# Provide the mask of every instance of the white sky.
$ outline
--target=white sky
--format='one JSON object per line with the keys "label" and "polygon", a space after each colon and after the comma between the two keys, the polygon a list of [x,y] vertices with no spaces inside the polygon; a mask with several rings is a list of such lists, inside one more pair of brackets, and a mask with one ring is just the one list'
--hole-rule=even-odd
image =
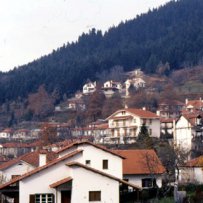
{"label": "white sky", "polygon": [[122,21],[129,19],[135,18],[137,14],[145,13],[151,8],[157,7],[170,1],[168,0],[0,0],[0,71],[7,71],[20,65],[25,64],[46,54],[68,42],[75,41],[82,32],[88,32],[88,30],[94,27],[103,31],[104,31],[113,25],[117,25]]}

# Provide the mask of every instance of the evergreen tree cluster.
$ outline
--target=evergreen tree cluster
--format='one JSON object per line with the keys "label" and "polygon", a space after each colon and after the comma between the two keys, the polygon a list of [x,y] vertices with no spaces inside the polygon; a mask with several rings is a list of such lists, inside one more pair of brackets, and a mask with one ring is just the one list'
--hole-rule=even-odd
{"label": "evergreen tree cluster", "polygon": [[14,100],[19,97],[23,98],[27,98],[30,93],[36,92],[39,87],[44,83],[46,90],[50,93],[58,91],[61,97],[65,93],[68,95],[81,88],[87,79],[95,80],[97,75],[103,71],[108,71],[114,66],[119,65],[124,67],[124,71],[129,71],[138,66],[142,68],[146,73],[158,72],[167,74],[170,71],[178,69],[187,66],[195,65],[203,61],[203,0],[179,0],[177,1],[172,1],[157,9],[151,10],[147,13],[136,17],[135,19],[121,23],[118,27],[112,27],[105,33],[93,29],[86,34],[84,32],[78,39],[78,41],[70,44],[68,43],[54,51],[50,54],[42,57],[26,65],[16,68],[6,73],[0,72],[0,103],[10,100]]}

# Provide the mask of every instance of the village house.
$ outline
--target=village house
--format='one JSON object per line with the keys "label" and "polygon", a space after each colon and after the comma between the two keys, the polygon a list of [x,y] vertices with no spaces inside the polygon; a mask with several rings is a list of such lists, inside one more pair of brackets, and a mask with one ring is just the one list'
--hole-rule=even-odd
{"label": "village house", "polygon": [[145,125],[147,129],[150,136],[150,137],[154,137],[159,138],[160,136],[160,118],[156,114],[146,110],[141,109],[125,108],[127,109],[122,109],[117,111],[107,118],[109,130],[110,130],[110,136],[105,139],[109,141],[109,142],[118,143],[131,143],[135,142],[137,138],[142,126]]}
{"label": "village house", "polygon": [[80,110],[84,111],[86,108],[86,106],[82,98],[70,98],[72,99],[68,99],[68,101],[67,108],[73,110]]}
{"label": "village house", "polygon": [[127,79],[124,84],[125,84],[126,94],[126,96],[129,96],[129,89],[131,86],[135,88],[136,90],[140,88],[145,88],[146,84],[146,82],[141,78],[136,78],[132,79]]}
{"label": "village house", "polygon": [[91,94],[96,91],[96,82],[90,82],[86,83],[83,87],[83,94],[86,95]]}
{"label": "village house", "polygon": [[36,142],[28,143],[22,143],[16,142],[8,143],[4,143],[0,144],[0,155],[2,155],[10,158],[17,157],[29,152],[36,150],[39,146],[41,144],[40,141],[34,141]]}
{"label": "village house", "polygon": [[20,130],[16,130],[13,134],[13,139],[21,139],[25,140],[28,139],[26,140],[31,139],[30,132],[30,130],[26,129],[18,129]]}
{"label": "village house", "polygon": [[88,126],[84,127],[75,128],[71,130],[73,138],[85,138],[85,137],[90,139],[91,140],[95,143],[100,144],[104,143],[105,138],[109,136],[110,132],[108,126],[108,122],[107,122],[103,120],[98,120],[98,121],[91,123]]}
{"label": "village house", "polygon": [[127,182],[122,179],[122,161],[124,157],[112,151],[98,145],[87,142],[78,142],[65,147],[58,151],[59,158],[55,159],[48,163],[10,181],[0,186],[1,198],[3,199],[10,198],[14,199],[14,203],[23,203],[27,202],[34,203],[55,203],[53,202],[62,203],[73,203],[104,202],[108,203],[115,202],[115,203],[119,202],[120,194],[120,186],[125,185],[138,191],[142,189],[137,186]]}
{"label": "village house", "polygon": [[106,97],[111,97],[114,93],[119,92],[122,90],[122,84],[120,82],[116,82],[111,80],[110,81],[106,81],[103,85],[102,89]]}
{"label": "village house", "polygon": [[190,102],[187,98],[185,101],[185,109],[190,112],[201,111],[203,111],[203,101],[201,98],[198,100],[190,100]]}
{"label": "village house", "polygon": [[172,143],[173,139],[173,136],[176,123],[176,120],[178,119],[170,118],[160,118],[161,129],[161,133],[160,138],[166,140],[171,141]]}
{"label": "village house", "polygon": [[158,186],[159,188],[162,187],[163,174],[165,173],[165,169],[155,152],[154,150],[146,150],[142,149],[144,150],[115,150],[115,152],[126,158],[124,159],[123,160],[123,179],[144,189],[150,188]]}
{"label": "village house", "polygon": [[203,127],[202,116],[198,113],[192,113],[188,112],[188,113],[183,114],[176,122],[174,134],[174,142],[175,146],[187,152],[191,152],[193,150],[201,150],[201,149],[203,145],[201,144],[203,140]]}
{"label": "village house", "polygon": [[202,184],[203,182],[203,169],[202,171],[203,165],[203,156],[200,156],[196,158],[189,161],[185,164],[181,166],[179,166],[179,178],[178,182],[182,184],[186,184],[190,183],[197,184]]}
{"label": "village house", "polygon": [[11,139],[13,134],[13,130],[9,128],[8,128],[4,129],[4,130],[0,132],[0,138],[9,139]]}
{"label": "village house", "polygon": [[176,100],[164,100],[159,103],[157,111],[158,111],[161,118],[178,118],[181,114],[181,112],[184,106],[184,103],[181,102]]}
{"label": "village house", "polygon": [[23,174],[32,170],[37,167],[44,165],[48,162],[56,158],[57,156],[57,154],[50,152],[43,150],[45,151],[36,151],[28,153],[25,154],[19,157],[6,162],[0,165],[1,183],[1,184],[7,182],[12,179]]}

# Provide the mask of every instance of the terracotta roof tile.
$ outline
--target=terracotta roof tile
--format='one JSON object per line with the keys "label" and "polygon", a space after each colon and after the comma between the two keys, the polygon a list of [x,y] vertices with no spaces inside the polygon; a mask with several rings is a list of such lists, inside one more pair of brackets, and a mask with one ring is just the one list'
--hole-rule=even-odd
{"label": "terracotta roof tile", "polygon": [[65,178],[54,183],[50,185],[51,188],[55,188],[65,183],[72,181],[72,177],[67,177],[69,178]]}
{"label": "terracotta roof tile", "polygon": [[112,154],[121,158],[125,158],[123,156],[117,153],[116,153],[112,150],[110,150],[103,146],[96,144],[93,143],[88,141],[77,141],[79,142],[75,142],[67,146],[66,146],[63,148],[57,151],[56,153],[60,153],[75,146],[81,145],[85,144],[90,145],[102,150]]}
{"label": "terracotta roof tile", "polygon": [[110,116],[105,120],[108,120],[114,118],[116,114],[120,112],[125,111],[138,116],[142,118],[149,118],[147,119],[154,118],[158,118],[160,117],[155,114],[155,113],[145,110],[141,109],[129,108],[125,108],[127,109],[122,109],[117,111]]}
{"label": "terracotta roof tile", "polygon": [[187,162],[185,166],[190,167],[203,167],[203,155],[199,157],[198,157]]}
{"label": "terracotta roof tile", "polygon": [[60,158],[56,159],[53,160],[45,165],[41,166],[42,167],[37,167],[37,168],[18,177],[15,178],[4,184],[0,185],[0,189],[4,188],[17,182],[19,182],[19,181],[31,176],[32,175],[37,173],[58,163],[74,156],[78,154],[83,152],[83,150],[77,150],[75,151],[74,151]]}
{"label": "terracotta roof tile", "polygon": [[190,102],[189,100],[186,106],[188,107],[189,106],[193,106],[195,108],[199,109],[203,107],[203,101],[201,100],[191,100]]}
{"label": "terracotta roof tile", "polygon": [[[4,170],[21,161],[23,161],[35,167],[38,167],[39,165],[39,153],[40,155],[39,151],[35,151],[33,152],[27,153],[17,158],[11,160],[0,165],[0,170]],[[56,153],[52,152],[47,152],[47,163],[58,157],[58,155]]]}
{"label": "terracotta roof tile", "polygon": [[115,152],[127,158],[123,160],[123,174],[132,174],[136,175],[143,174],[152,174],[150,173],[157,174],[161,174],[165,172],[165,169],[162,164],[155,152],[154,150],[115,150]]}

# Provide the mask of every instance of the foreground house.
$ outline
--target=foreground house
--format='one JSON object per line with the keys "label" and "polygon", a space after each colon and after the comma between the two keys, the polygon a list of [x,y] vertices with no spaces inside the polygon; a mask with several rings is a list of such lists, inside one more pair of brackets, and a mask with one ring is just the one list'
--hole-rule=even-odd
{"label": "foreground house", "polygon": [[112,203],[113,202],[118,203],[120,194],[119,191],[120,185],[126,185],[138,191],[140,188],[132,184],[122,180],[122,163],[123,157],[103,147],[87,142],[77,142],[65,147],[58,151],[59,158],[55,159],[50,162],[8,182],[0,186],[0,191],[4,199],[8,197],[13,198],[14,202],[27,203],[27,202],[34,203],[77,203],[100,202]]}
{"label": "foreground house", "polygon": [[179,169],[179,183],[188,184],[188,183],[201,184],[203,183],[203,169],[202,171],[203,165],[203,156],[201,156],[187,162],[184,166],[180,166]]}
{"label": "foreground house", "polygon": [[130,183],[134,184],[142,188],[150,188],[158,186],[158,187],[162,187],[162,176],[165,171],[165,169],[155,152],[154,150],[115,150],[115,152],[125,157],[125,159],[123,159],[123,178]]}
{"label": "foreground house", "polygon": [[159,138],[160,136],[160,117],[155,114],[149,111],[141,109],[125,108],[127,109],[122,109],[117,111],[107,118],[109,129],[111,133],[111,134],[107,139],[114,143],[131,143],[135,142],[138,135],[143,124],[147,127],[150,136],[153,137]]}

